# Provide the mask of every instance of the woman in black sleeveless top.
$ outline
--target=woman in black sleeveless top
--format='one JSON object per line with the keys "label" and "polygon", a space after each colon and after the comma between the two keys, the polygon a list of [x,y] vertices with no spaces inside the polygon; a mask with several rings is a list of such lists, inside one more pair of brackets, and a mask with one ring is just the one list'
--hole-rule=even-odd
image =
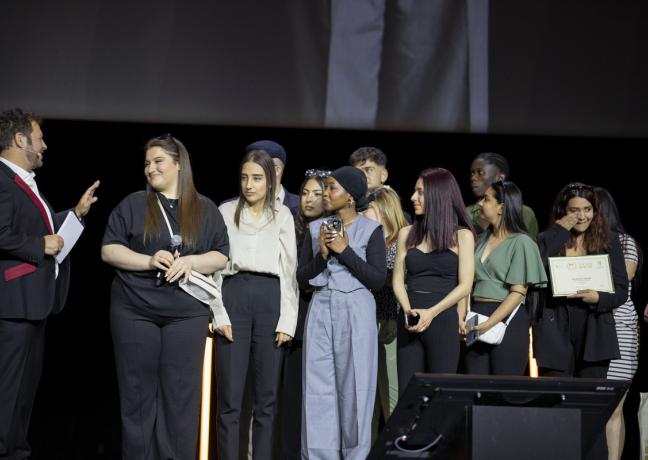
{"label": "woman in black sleeveless top", "polygon": [[417,181],[412,199],[415,215],[413,225],[404,228],[399,232],[397,253],[393,277],[393,287],[396,297],[405,313],[399,316],[398,357],[399,388],[402,393],[414,372],[455,373],[458,367],[460,344],[456,306],[458,301],[470,293],[474,274],[474,234],[456,180],[446,169],[434,168],[423,171]]}

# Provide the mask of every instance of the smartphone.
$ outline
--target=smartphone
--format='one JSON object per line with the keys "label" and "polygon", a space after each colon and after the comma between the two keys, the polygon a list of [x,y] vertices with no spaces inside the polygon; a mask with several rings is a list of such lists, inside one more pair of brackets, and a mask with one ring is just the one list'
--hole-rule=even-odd
{"label": "smartphone", "polygon": [[329,217],[324,220],[324,225],[325,225],[327,229],[335,231],[342,235],[343,235],[344,231],[344,227],[343,222],[341,218],[336,216],[332,216],[334,217]]}
{"label": "smartphone", "polygon": [[469,319],[467,320],[465,326],[469,331],[466,337],[466,346],[471,346],[475,342],[476,342],[479,335],[478,331],[473,329],[478,323],[478,315],[474,315]]}
{"label": "smartphone", "polygon": [[405,323],[406,327],[409,327],[417,325],[419,321],[420,317],[418,316],[411,316],[406,313],[404,309],[403,311],[405,316]]}

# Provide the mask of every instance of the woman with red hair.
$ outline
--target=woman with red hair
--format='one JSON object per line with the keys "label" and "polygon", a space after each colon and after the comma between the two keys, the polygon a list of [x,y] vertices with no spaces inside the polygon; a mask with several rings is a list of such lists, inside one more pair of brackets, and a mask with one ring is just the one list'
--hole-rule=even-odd
{"label": "woman with red hair", "polygon": [[458,316],[455,307],[459,301],[470,293],[474,274],[474,233],[456,180],[450,172],[441,168],[431,168],[421,172],[411,198],[414,208],[414,219],[412,225],[402,228],[399,232],[392,284],[394,293],[404,313],[399,318],[404,324],[399,328],[398,345],[398,359],[399,391],[403,392],[414,372],[457,373],[460,349],[460,339],[458,333]]}

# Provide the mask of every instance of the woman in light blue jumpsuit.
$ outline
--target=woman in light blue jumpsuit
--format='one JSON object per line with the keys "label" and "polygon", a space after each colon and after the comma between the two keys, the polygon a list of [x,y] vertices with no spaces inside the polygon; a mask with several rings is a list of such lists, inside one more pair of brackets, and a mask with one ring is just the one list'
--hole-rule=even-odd
{"label": "woman in light blue jumpsuit", "polygon": [[316,288],[309,306],[304,338],[302,444],[302,459],[366,459],[371,446],[371,426],[376,387],[377,369],[377,349],[376,304],[370,289],[377,290],[384,284],[386,276],[386,257],[383,233],[381,225],[357,213],[356,206],[365,204],[367,188],[366,177],[361,170],[348,166],[335,170],[327,179],[327,186],[323,195],[324,208],[342,221],[342,230],[326,224],[326,219],[319,219],[311,223],[303,244],[297,276],[300,286]]}

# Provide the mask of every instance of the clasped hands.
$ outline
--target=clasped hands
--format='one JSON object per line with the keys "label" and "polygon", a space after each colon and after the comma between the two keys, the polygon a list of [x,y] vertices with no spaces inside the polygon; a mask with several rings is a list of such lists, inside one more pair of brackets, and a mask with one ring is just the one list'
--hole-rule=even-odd
{"label": "clasped hands", "polygon": [[345,232],[341,234],[335,230],[327,228],[323,223],[320,229],[319,243],[320,245],[320,251],[324,259],[328,258],[331,251],[337,254],[341,253],[349,246],[349,239],[347,233]]}
{"label": "clasped hands", "polygon": [[192,271],[193,263],[191,256],[184,256],[180,257],[178,250],[173,254],[166,250],[160,250],[150,257],[149,264],[152,270],[157,269],[165,272],[165,281],[171,284],[182,277],[184,282],[187,281]]}
{"label": "clasped hands", "polygon": [[424,332],[430,325],[433,320],[438,314],[436,309],[433,306],[432,308],[422,309],[406,309],[405,314],[411,317],[419,317],[417,324],[410,326],[406,326],[406,328],[409,332],[420,333]]}

